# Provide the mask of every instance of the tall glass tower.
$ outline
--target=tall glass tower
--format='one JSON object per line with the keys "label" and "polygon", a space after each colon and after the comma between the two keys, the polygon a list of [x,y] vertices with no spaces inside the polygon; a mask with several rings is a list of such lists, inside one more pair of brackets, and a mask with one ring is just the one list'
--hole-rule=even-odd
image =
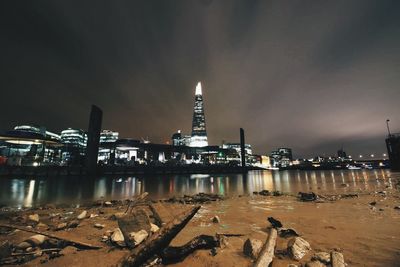
{"label": "tall glass tower", "polygon": [[195,98],[193,118],[192,125],[192,131],[190,145],[192,147],[201,147],[208,146],[206,127],[205,120],[204,107],[202,93],[202,87],[200,82],[198,82],[195,92]]}

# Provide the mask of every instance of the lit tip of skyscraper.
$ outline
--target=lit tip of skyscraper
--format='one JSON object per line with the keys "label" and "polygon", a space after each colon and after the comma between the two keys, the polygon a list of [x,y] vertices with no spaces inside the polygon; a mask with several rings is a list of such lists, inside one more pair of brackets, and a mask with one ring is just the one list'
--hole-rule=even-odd
{"label": "lit tip of skyscraper", "polygon": [[196,85],[195,95],[202,95],[202,89],[201,82],[198,82],[197,87]]}

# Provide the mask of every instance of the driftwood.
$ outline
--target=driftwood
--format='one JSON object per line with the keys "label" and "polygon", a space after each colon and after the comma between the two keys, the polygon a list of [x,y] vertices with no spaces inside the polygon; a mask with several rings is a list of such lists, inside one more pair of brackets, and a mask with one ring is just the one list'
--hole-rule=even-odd
{"label": "driftwood", "polygon": [[177,247],[168,247],[164,249],[161,255],[163,265],[164,264],[170,264],[182,261],[184,259],[193,252],[198,249],[211,249],[219,246],[219,241],[217,237],[208,235],[201,235],[194,238],[184,245]]}
{"label": "driftwood", "polygon": [[138,204],[139,204],[148,196],[148,192],[144,192],[144,193],[138,196],[131,200],[129,200],[129,202],[127,206],[127,208],[125,212],[126,213],[128,213],[128,211],[132,212],[133,208]]}
{"label": "driftwood", "polygon": [[270,231],[269,235],[266,242],[263,247],[254,265],[254,267],[264,267],[269,266],[273,259],[277,236],[277,231],[275,228],[271,228]]}
{"label": "driftwood", "polygon": [[102,248],[102,247],[89,244],[75,240],[72,239],[62,238],[49,233],[31,229],[29,229],[22,227],[13,225],[5,224],[0,224],[0,227],[4,227],[8,228],[17,229],[22,231],[29,232],[46,236],[50,238],[51,238],[64,241],[74,246],[84,249],[98,249]]}
{"label": "driftwood", "polygon": [[160,230],[158,231],[137,247],[131,251],[131,253],[126,257],[124,257],[118,265],[121,266],[128,266],[132,267],[136,266],[140,266],[156,254],[161,253],[164,248],[167,247],[172,240],[186,225],[197,212],[200,208],[200,206],[197,206],[185,212],[182,215],[178,216],[173,220],[160,228]]}
{"label": "driftwood", "polygon": [[163,222],[161,218],[156,209],[152,203],[149,203],[148,205],[150,209],[153,214],[153,218],[154,218],[156,223],[158,226],[162,226]]}

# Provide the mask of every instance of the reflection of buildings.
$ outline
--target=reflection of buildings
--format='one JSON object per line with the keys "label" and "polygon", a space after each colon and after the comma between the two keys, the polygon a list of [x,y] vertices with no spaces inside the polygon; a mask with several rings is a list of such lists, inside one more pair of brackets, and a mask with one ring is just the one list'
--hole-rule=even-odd
{"label": "reflection of buildings", "polygon": [[192,126],[192,130],[190,146],[193,147],[203,147],[208,146],[205,118],[201,83],[199,82],[196,87],[194,108]]}

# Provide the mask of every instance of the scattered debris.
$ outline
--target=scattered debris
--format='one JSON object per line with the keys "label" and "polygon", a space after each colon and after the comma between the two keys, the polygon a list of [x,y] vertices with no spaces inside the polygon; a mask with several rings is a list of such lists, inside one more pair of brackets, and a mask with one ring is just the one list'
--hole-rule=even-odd
{"label": "scattered debris", "polygon": [[245,255],[254,259],[258,259],[257,258],[262,248],[263,244],[261,240],[255,239],[250,239],[250,238],[246,240],[243,246],[243,252]]}
{"label": "scattered debris", "polygon": [[344,267],[346,266],[345,263],[343,254],[339,252],[335,251],[331,252],[331,263],[332,267]]}
{"label": "scattered debris", "polygon": [[28,216],[28,220],[36,223],[39,223],[40,219],[38,214],[33,214]]}
{"label": "scattered debris", "polygon": [[106,226],[103,224],[96,223],[95,225],[94,223],[94,227],[98,229],[102,229]]}
{"label": "scattered debris", "polygon": [[368,204],[374,206],[378,203],[376,201],[372,201],[374,202],[371,202]]}
{"label": "scattered debris", "polygon": [[318,198],[318,196],[314,193],[313,192],[309,193],[299,192],[299,199],[302,201],[308,202],[309,201],[316,201]]}
{"label": "scattered debris", "polygon": [[58,231],[66,229],[68,225],[66,224],[68,223],[63,222],[65,223],[60,223],[57,225],[55,230]]}
{"label": "scattered debris", "polygon": [[150,223],[151,227],[150,231],[153,233],[157,232],[159,229],[160,228],[156,225],[152,223],[151,224]]}
{"label": "scattered debris", "polygon": [[277,231],[275,228],[271,228],[266,242],[263,247],[253,267],[269,266],[272,261],[274,257],[274,252],[276,244],[277,235]]}
{"label": "scattered debris", "polygon": [[89,213],[85,210],[81,212],[77,217],[78,220],[81,220],[86,218],[87,217],[87,213]]}
{"label": "scattered debris", "polygon": [[280,221],[275,219],[272,217],[268,217],[267,221],[268,220],[271,223],[272,227],[278,229],[276,228],[281,228],[283,226],[281,222]]}
{"label": "scattered debris", "polygon": [[295,237],[289,241],[288,244],[287,249],[289,254],[293,259],[298,260],[302,259],[307,253],[307,252],[311,250],[310,244],[307,241],[300,237]]}
{"label": "scattered debris", "polygon": [[133,232],[129,233],[129,238],[134,244],[134,246],[136,246],[143,242],[149,235],[145,230],[141,230],[137,232]]}
{"label": "scattered debris", "polygon": [[395,206],[394,209],[400,210],[400,206]]}
{"label": "scattered debris", "polygon": [[178,197],[173,197],[163,201],[173,203],[192,204],[200,204],[207,203],[213,201],[217,201],[222,200],[225,198],[223,196],[215,194],[198,193],[198,194],[192,196],[188,195],[184,195],[183,197],[176,198]]}
{"label": "scattered debris", "polygon": [[125,239],[123,234],[119,228],[115,228],[112,235],[111,236],[111,241],[117,245],[121,247],[125,247],[126,246]]}
{"label": "scattered debris", "polygon": [[0,244],[0,259],[6,258],[6,257],[10,256],[12,252],[12,248],[10,243],[7,241],[5,241]]}
{"label": "scattered debris", "polygon": [[278,230],[278,233],[280,237],[285,238],[291,237],[300,236],[297,232],[296,230],[289,228],[282,228]]}
{"label": "scattered debris", "polygon": [[220,219],[219,216],[215,216],[210,220],[214,223],[220,223]]}
{"label": "scattered debris", "polygon": [[325,264],[329,264],[331,261],[331,257],[330,253],[324,252],[319,252],[315,253],[312,257],[312,260],[315,261],[319,261]]}

